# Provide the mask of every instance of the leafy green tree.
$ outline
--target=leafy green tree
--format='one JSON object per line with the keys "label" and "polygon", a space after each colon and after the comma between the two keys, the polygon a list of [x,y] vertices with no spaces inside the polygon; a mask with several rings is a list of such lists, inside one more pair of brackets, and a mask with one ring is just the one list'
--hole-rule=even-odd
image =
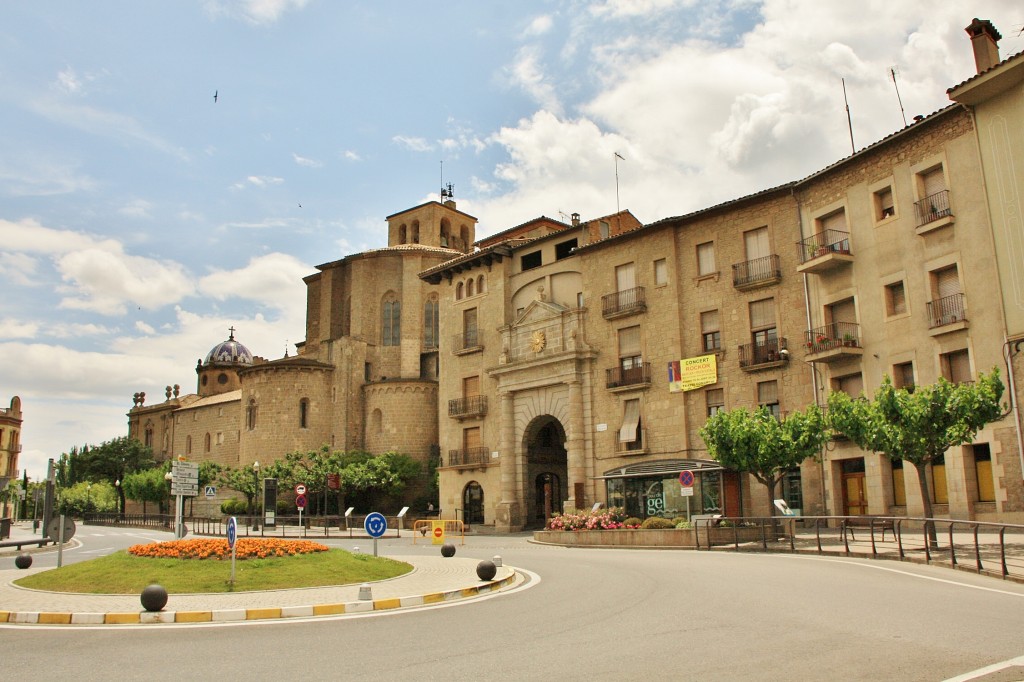
{"label": "leafy green tree", "polygon": [[[932,504],[925,467],[944,455],[950,447],[971,442],[978,431],[1001,416],[1000,402],[1004,389],[997,368],[990,373],[981,375],[975,383],[952,384],[943,378],[931,386],[917,386],[911,391],[894,387],[889,376],[885,377],[873,400],[855,399],[842,392],[833,392],[829,397],[829,421],[833,429],[843,434],[863,449],[885,454],[894,460],[901,459],[911,463],[916,470],[926,518],[932,518]],[[936,540],[932,526],[932,541]]]}
{"label": "leafy green tree", "polygon": [[58,505],[59,513],[80,517],[87,513],[102,512],[111,512],[117,510],[117,497],[113,485],[105,482],[96,483],[80,482],[70,487],[61,489]]}
{"label": "leafy green tree", "polygon": [[407,455],[395,452],[387,452],[378,456],[352,462],[340,470],[341,484],[346,493],[362,494],[371,505],[381,496],[392,497],[399,495],[419,474],[421,469],[420,464]]}
{"label": "leafy green tree", "polygon": [[145,514],[147,503],[155,503],[163,513],[169,494],[169,485],[165,477],[168,466],[152,468],[127,474],[122,482],[122,494],[129,499],[142,503]]}
{"label": "leafy green tree", "polygon": [[719,412],[708,419],[700,433],[711,456],[729,470],[748,473],[765,486],[768,492],[768,515],[773,516],[776,511],[774,504],[776,486],[787,470],[800,465],[806,458],[819,458],[823,445],[828,437],[822,412],[816,405],[812,405],[802,412],[794,412],[783,419],[776,419],[766,407],[760,407],[753,413],[743,408]]}
{"label": "leafy green tree", "polygon": [[[136,439],[128,437],[119,437],[90,448],[84,447],[78,458],[83,478],[91,482],[107,481],[112,484],[125,480],[127,474],[151,468],[154,464],[152,450]],[[118,487],[119,504],[118,511],[123,514],[125,506],[125,498],[123,487]]]}
{"label": "leafy green tree", "polygon": [[[235,491],[243,495],[246,499],[246,506],[250,511],[250,515],[255,515],[254,503],[258,489],[257,476],[252,468],[240,468],[224,467],[218,474],[219,485]],[[259,478],[263,478],[262,474]]]}

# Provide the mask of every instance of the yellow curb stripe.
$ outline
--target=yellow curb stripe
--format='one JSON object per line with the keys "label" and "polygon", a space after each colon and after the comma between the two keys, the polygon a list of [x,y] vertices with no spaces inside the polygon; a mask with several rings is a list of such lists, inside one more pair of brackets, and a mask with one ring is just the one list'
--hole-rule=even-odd
{"label": "yellow curb stripe", "polygon": [[4,623],[9,622],[9,617],[10,619],[11,612],[7,611],[0,611],[0,623]]}
{"label": "yellow curb stripe", "polygon": [[388,599],[374,600],[374,610],[384,610],[397,608],[401,607],[401,598],[392,598]]}
{"label": "yellow curb stripe", "polygon": [[140,623],[140,617],[139,613],[106,613],[103,621],[107,624],[136,624]]}
{"label": "yellow curb stripe", "polygon": [[475,587],[470,588],[466,588],[461,590],[460,591],[461,596],[466,597],[470,597],[475,596],[479,593],[479,588]]}
{"label": "yellow curb stripe", "polygon": [[313,608],[313,613],[315,616],[344,614],[346,611],[344,603],[339,603],[337,604],[333,604],[315,605]]}
{"label": "yellow curb stripe", "polygon": [[434,593],[432,594],[424,595],[423,598],[425,604],[429,604],[442,602],[445,600],[444,593]]}
{"label": "yellow curb stripe", "polygon": [[180,611],[175,613],[175,622],[208,622],[212,620],[212,611]]}
{"label": "yellow curb stripe", "polygon": [[267,608],[255,608],[246,610],[246,620],[272,619],[277,619],[281,618],[281,608],[265,607]]}
{"label": "yellow curb stripe", "polygon": [[70,624],[71,620],[71,613],[41,612],[38,617],[37,623],[42,624]]}

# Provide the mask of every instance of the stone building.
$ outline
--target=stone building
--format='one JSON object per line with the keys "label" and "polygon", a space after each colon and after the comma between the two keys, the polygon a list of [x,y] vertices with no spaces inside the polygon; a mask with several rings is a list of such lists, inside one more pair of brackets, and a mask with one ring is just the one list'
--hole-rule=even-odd
{"label": "stone building", "polygon": [[[14,396],[11,400],[8,408],[0,408],[0,490],[6,487],[9,481],[16,479],[19,475],[18,460],[22,449],[20,438],[23,417],[20,397]],[[8,509],[0,509],[0,517],[9,517]]]}

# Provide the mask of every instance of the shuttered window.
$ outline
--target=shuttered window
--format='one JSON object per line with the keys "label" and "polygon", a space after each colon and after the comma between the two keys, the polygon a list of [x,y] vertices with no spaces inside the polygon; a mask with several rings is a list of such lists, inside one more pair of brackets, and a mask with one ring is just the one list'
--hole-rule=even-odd
{"label": "shuttered window", "polygon": [[617,289],[618,292],[626,291],[636,287],[635,268],[633,262],[628,264],[617,266],[615,270]]}
{"label": "shuttered window", "polygon": [[934,279],[937,298],[942,298],[961,293],[960,284],[957,268],[955,265],[934,272]]}
{"label": "shuttered window", "polygon": [[750,326],[752,330],[758,330],[775,326],[775,314],[774,299],[770,298],[752,302],[749,305]]}
{"label": "shuttered window", "polygon": [[933,195],[946,190],[946,185],[942,168],[940,165],[921,174],[921,178],[925,197]]}
{"label": "shuttered window", "polygon": [[845,393],[851,397],[856,398],[860,397],[863,392],[863,379],[861,373],[856,373],[835,379],[835,390],[841,392]]}
{"label": "shuttered window", "polygon": [[479,426],[470,428],[464,429],[463,436],[463,448],[467,453],[473,449],[481,447],[481,435]]}
{"label": "shuttered window", "polygon": [[624,413],[623,422],[619,434],[619,441],[622,443],[631,443],[638,440],[638,432],[640,416],[639,405],[639,399],[632,399],[624,401]]}
{"label": "shuttered window", "polygon": [[818,220],[821,231],[832,230],[843,232],[848,232],[845,211],[841,209],[832,213],[822,217]]}
{"label": "shuttered window", "polygon": [[889,316],[907,313],[904,283],[901,281],[886,286],[887,310]]}
{"label": "shuttered window", "polygon": [[757,229],[748,231],[744,233],[744,239],[746,254],[746,259],[749,261],[769,256],[771,255],[769,243],[768,227],[763,227]]}
{"label": "shuttered window", "polygon": [[698,273],[699,277],[712,274],[716,272],[714,246],[714,242],[708,242],[697,245]]}
{"label": "shuttered window", "polygon": [[619,358],[641,356],[640,326],[633,326],[618,330]]}
{"label": "shuttered window", "polygon": [[463,397],[480,396],[480,380],[479,376],[473,376],[471,377],[467,377],[463,379]]}
{"label": "shuttered window", "polygon": [[943,369],[945,373],[945,378],[952,383],[963,383],[972,381],[969,352],[965,349],[948,353],[942,356]]}

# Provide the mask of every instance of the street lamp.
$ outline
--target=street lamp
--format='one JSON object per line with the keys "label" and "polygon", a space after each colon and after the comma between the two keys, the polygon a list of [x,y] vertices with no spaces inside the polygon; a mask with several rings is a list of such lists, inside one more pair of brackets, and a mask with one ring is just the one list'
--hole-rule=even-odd
{"label": "street lamp", "polygon": [[[87,502],[85,510],[86,515],[88,513],[91,505],[91,483],[87,483]],[[83,522],[85,517],[83,513]]]}
{"label": "street lamp", "polygon": [[120,490],[121,486],[121,479],[116,479],[114,484],[115,486],[115,493],[116,497],[115,502],[115,507],[119,519],[123,510],[120,502],[121,498],[121,494]]}
{"label": "street lamp", "polygon": [[254,507],[253,530],[259,530],[259,516],[261,512],[259,505],[259,474],[260,466],[258,460],[253,462],[254,486],[254,499],[255,503]]}

